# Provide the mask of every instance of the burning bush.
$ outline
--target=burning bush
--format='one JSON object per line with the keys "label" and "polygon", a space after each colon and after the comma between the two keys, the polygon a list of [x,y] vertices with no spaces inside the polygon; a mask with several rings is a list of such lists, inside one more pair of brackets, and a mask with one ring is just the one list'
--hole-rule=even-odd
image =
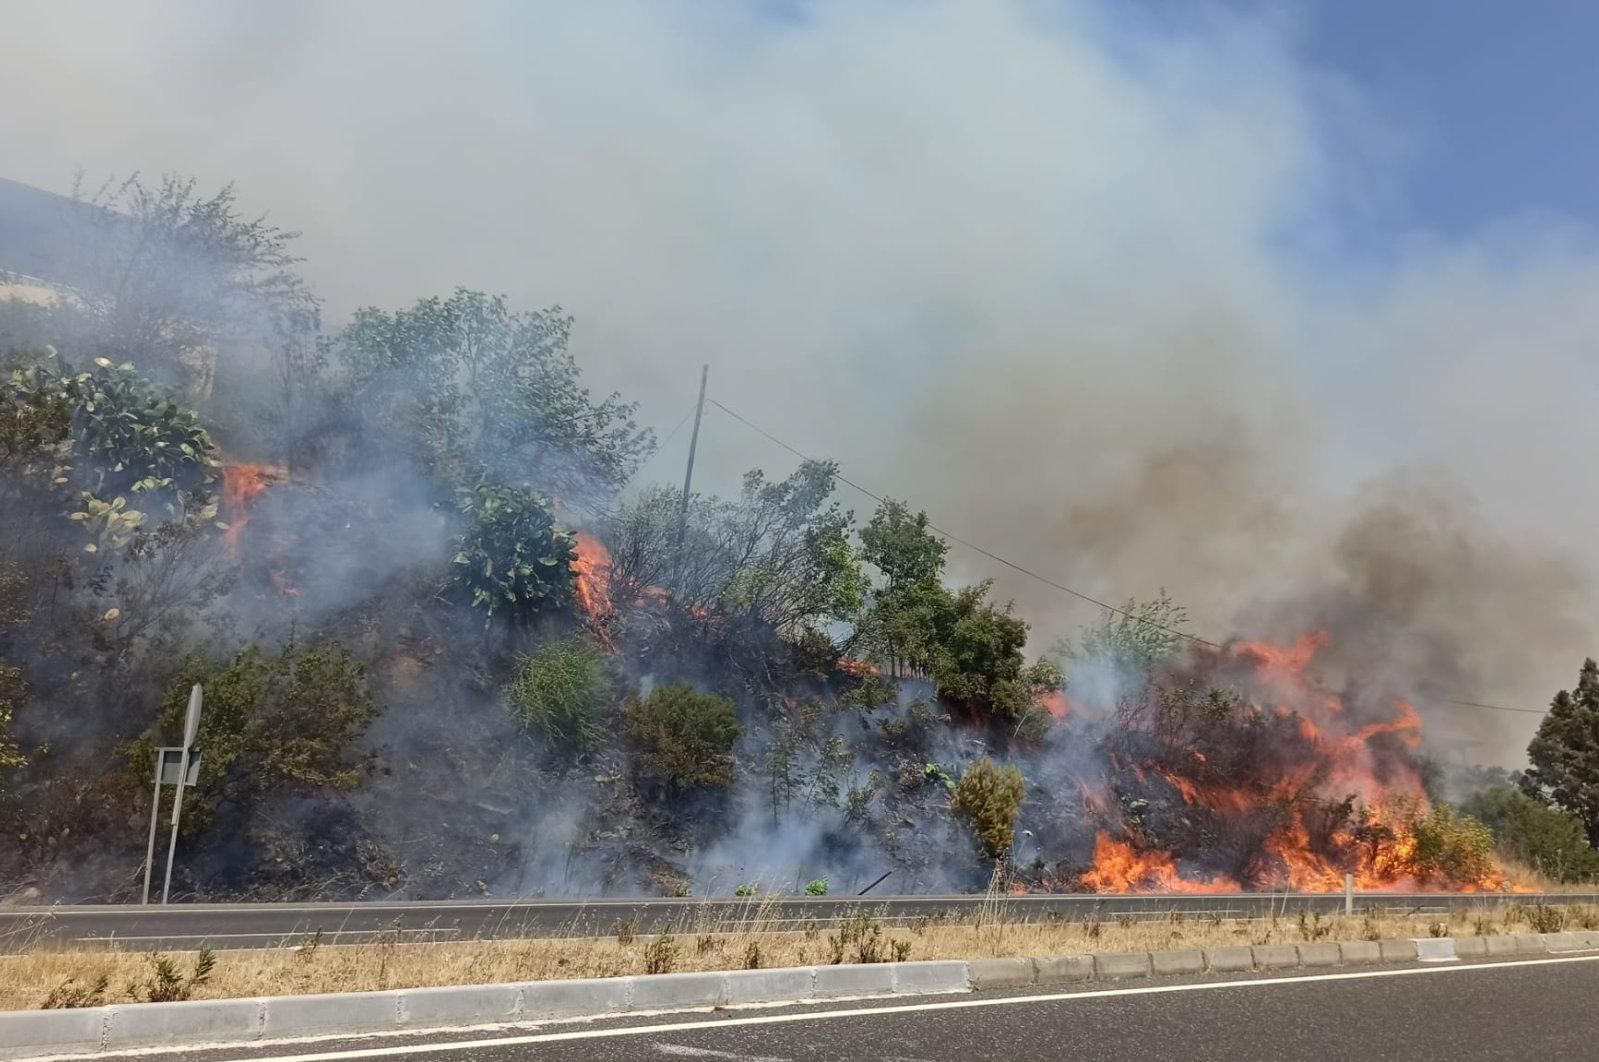
{"label": "burning bush", "polygon": [[990,758],[985,757],[966,769],[952,792],[950,807],[970,820],[974,832],[986,855],[992,859],[999,859],[1009,851],[1013,843],[1016,818],[1025,794],[1025,786],[1020,772],[1013,766],[997,767]]}
{"label": "burning bush", "polygon": [[1307,665],[1326,644],[1325,635],[1310,635],[1290,645],[1240,643],[1217,649],[1200,649],[1170,664],[1122,704],[1103,747],[1110,769],[1102,790],[1084,785],[1089,816],[1105,823],[1081,886],[1097,891],[1201,891],[1240,887],[1317,891],[1341,889],[1344,873],[1353,873],[1361,888],[1424,887],[1492,888],[1503,880],[1491,857],[1491,838],[1481,824],[1430,806],[1414,751],[1420,744],[1420,718],[1407,702],[1395,699],[1387,716],[1371,698],[1354,704],[1307,673]]}
{"label": "burning bush", "polygon": [[611,688],[603,652],[581,638],[571,638],[542,648],[521,658],[517,673],[504,692],[513,713],[524,728],[552,742],[581,751],[600,743],[607,731],[602,711]]}
{"label": "burning bush", "polygon": [[682,789],[728,787],[733,775],[732,747],[742,733],[732,701],[726,697],[699,693],[686,683],[659,686],[646,697],[630,701],[626,706],[627,730],[635,745],[635,762],[643,771]]}

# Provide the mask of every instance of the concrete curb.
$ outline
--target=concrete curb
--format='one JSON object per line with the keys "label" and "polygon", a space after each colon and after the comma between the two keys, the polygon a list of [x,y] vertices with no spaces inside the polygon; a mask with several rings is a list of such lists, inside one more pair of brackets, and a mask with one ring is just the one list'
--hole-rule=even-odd
{"label": "concrete curb", "polygon": [[1460,959],[1599,951],[1599,932],[1576,931],[1512,936],[1342,942],[1014,958],[848,965],[678,974],[173,1003],[125,1004],[69,1010],[0,1012],[0,1058],[21,1058],[197,1044],[235,1044],[334,1035],[554,1020],[759,1003],[789,1003],[875,996],[936,994],[1184,974],[1318,969],[1401,961],[1452,962]]}

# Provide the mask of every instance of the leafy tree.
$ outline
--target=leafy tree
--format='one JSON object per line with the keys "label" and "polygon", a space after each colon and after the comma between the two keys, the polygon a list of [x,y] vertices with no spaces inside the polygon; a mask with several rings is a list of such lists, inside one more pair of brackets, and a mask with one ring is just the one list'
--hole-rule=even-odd
{"label": "leafy tree", "polygon": [[75,234],[65,270],[77,294],[57,312],[57,331],[82,353],[118,355],[148,366],[164,379],[184,379],[195,394],[209,394],[218,350],[231,344],[252,343],[271,333],[313,327],[317,304],[294,270],[300,261],[290,249],[297,234],[241,214],[232,184],[206,196],[198,191],[196,180],[168,174],[152,184],[136,175],[119,183],[108,183],[90,194],[77,188],[71,220]]}
{"label": "leafy tree", "polygon": [[806,461],[790,476],[774,483],[758,470],[746,474],[738,501],[692,497],[686,522],[680,524],[682,492],[662,488],[620,508],[606,523],[605,539],[612,556],[611,590],[620,603],[649,598],[651,587],[663,589],[678,606],[711,627],[748,624],[794,634],[820,623],[852,616],[860,607],[864,584],[858,563],[847,541],[852,515],[831,500],[838,467],[832,462]]}
{"label": "leafy tree", "polygon": [[986,855],[992,859],[1000,859],[1013,845],[1015,824],[1025,793],[1025,787],[1020,771],[1011,766],[999,766],[985,756],[966,770],[954,787],[950,807],[967,818]]}
{"label": "leafy tree", "polygon": [[1474,794],[1462,804],[1461,811],[1485,824],[1493,832],[1499,850],[1507,856],[1557,880],[1571,882],[1589,880],[1599,873],[1599,852],[1590,845],[1581,819],[1571,813],[1557,810],[1529,797],[1508,785],[1497,785]]}
{"label": "leafy tree", "polygon": [[1591,657],[1584,662],[1575,689],[1558,692],[1527,749],[1531,765],[1523,777],[1523,788],[1529,795],[1577,815],[1583,821],[1591,844],[1599,843],[1599,666]]}
{"label": "leafy tree", "polygon": [[931,669],[941,697],[1003,719],[1018,720],[1043,694],[1058,688],[1061,678],[1058,668],[1043,660],[1027,666],[1022,653],[1028,630],[1027,623],[1011,614],[1011,606],[997,607],[985,600],[991,584],[986,581],[953,594],[946,611],[936,618],[937,639]]}
{"label": "leafy tree", "polygon": [[461,496],[460,508],[471,523],[458,538],[454,561],[459,579],[471,594],[473,605],[486,609],[485,626],[498,611],[506,614],[515,622],[525,622],[544,609],[562,606],[571,600],[573,577],[571,566],[575,556],[572,539],[556,528],[552,504],[542,496],[519,489],[483,483]]}
{"label": "leafy tree", "polygon": [[942,572],[948,547],[946,541],[931,533],[926,512],[917,512],[913,517],[903,502],[888,499],[882,502],[870,521],[860,532],[862,559],[882,572],[891,591],[938,578]]}
{"label": "leafy tree", "polygon": [[134,768],[146,777],[153,768],[156,744],[175,744],[182,727],[191,688],[197,682],[204,688],[204,707],[197,745],[203,749],[205,768],[191,796],[186,794],[183,821],[188,830],[199,832],[224,804],[247,810],[271,794],[287,791],[346,790],[359,786],[368,762],[352,748],[379,711],[368,691],[363,669],[336,640],[324,640],[305,644],[291,643],[274,653],[249,645],[225,663],[194,658],[183,661],[165,693],[155,727],[131,745],[128,752]]}
{"label": "leafy tree", "polygon": [[679,789],[724,788],[731,784],[734,763],[731,749],[742,733],[732,701],[719,695],[698,693],[686,682],[657,687],[649,696],[628,702],[625,708],[628,733],[635,746],[635,763]]}
{"label": "leafy tree", "polygon": [[597,399],[580,383],[580,372],[568,348],[573,321],[557,308],[529,313],[512,311],[504,298],[461,289],[446,299],[428,298],[394,314],[373,308],[359,310],[336,344],[336,354],[350,377],[352,408],[373,435],[393,437],[397,425],[417,458],[447,481],[468,481],[483,476],[522,488],[553,494],[568,503],[597,504],[619,489],[653,448],[653,434],[634,422],[636,406],[613,394]]}
{"label": "leafy tree", "polygon": [[1085,629],[1077,646],[1062,644],[1059,655],[1076,660],[1101,660],[1111,663],[1123,674],[1144,675],[1157,664],[1171,657],[1184,641],[1179,632],[1188,619],[1186,609],[1172,601],[1163,588],[1155,599],[1141,602],[1129,597],[1120,613],[1108,612],[1097,626]]}
{"label": "leafy tree", "polygon": [[607,730],[602,712],[611,687],[603,653],[584,639],[572,638],[540,648],[537,652],[522,657],[515,676],[504,692],[514,715],[524,728],[550,741],[581,750],[591,748],[605,738]]}

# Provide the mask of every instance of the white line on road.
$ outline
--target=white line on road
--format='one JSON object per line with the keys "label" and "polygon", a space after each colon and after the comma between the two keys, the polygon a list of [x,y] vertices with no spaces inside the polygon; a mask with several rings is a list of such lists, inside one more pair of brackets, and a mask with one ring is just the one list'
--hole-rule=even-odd
{"label": "white line on road", "polygon": [[1596,962],[1599,955],[1578,956],[1450,966],[1411,967],[1343,973],[1138,987],[983,999],[964,999],[944,1002],[806,1012],[739,1018],[573,1031],[459,1041],[409,1044],[290,1055],[246,1055],[228,1062],[340,1062],[346,1060],[487,1049],[501,1047],[640,1036],[690,1031],[892,1014],[898,1014],[1158,994],[1269,987],[1289,984],[1415,976],[1455,974],[1472,971]]}

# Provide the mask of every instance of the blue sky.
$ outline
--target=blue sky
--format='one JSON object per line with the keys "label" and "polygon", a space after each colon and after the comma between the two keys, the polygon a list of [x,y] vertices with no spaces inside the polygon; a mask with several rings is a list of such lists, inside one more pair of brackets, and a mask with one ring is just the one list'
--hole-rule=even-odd
{"label": "blue sky", "polygon": [[1403,126],[1417,148],[1404,184],[1404,216],[1431,229],[1458,237],[1505,215],[1554,212],[1599,225],[1599,4],[1577,0],[1542,0],[1522,4],[1484,0],[1322,0],[1305,8],[1299,46],[1308,60],[1345,74]]}

